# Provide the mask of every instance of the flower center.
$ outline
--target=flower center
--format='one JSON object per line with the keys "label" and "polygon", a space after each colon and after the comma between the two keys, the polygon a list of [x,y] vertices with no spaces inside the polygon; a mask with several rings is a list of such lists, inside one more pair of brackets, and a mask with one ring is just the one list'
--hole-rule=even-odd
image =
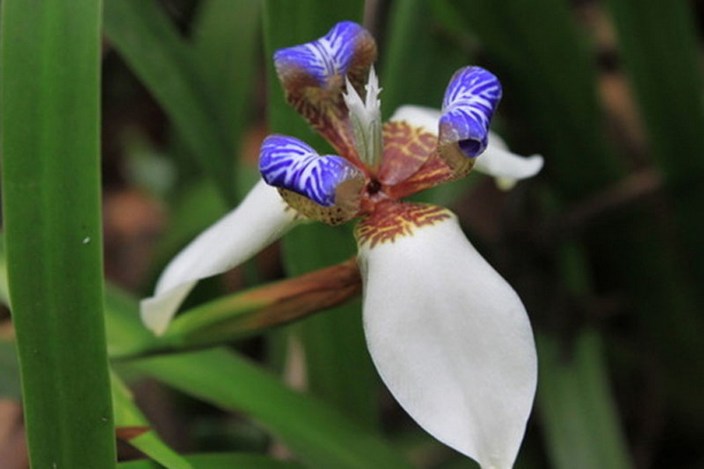
{"label": "flower center", "polygon": [[373,180],[370,180],[366,187],[367,194],[371,196],[373,196],[377,194],[377,193],[381,191],[382,187],[381,183],[377,180],[375,179],[371,179]]}

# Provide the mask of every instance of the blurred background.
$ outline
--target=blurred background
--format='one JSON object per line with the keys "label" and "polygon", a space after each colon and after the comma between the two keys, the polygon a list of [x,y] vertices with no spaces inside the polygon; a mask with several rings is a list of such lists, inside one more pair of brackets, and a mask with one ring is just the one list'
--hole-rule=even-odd
{"label": "blurred background", "polygon": [[[361,21],[378,40],[382,111],[387,118],[402,103],[439,107],[449,76],[465,64],[479,64],[499,75],[505,95],[492,126],[517,154],[545,156],[544,172],[504,193],[490,179],[479,174],[421,195],[424,200],[447,205],[458,214],[470,240],[519,293],[527,307],[538,341],[540,368],[538,396],[516,467],[528,468],[704,468],[704,246],[704,118],[701,57],[704,3],[681,0],[372,0],[364,2],[221,0],[105,0],[104,22],[102,131],[105,270],[110,283],[139,297],[148,296],[162,267],[187,242],[238,203],[258,178],[256,167],[260,142],[271,130],[300,136],[322,153],[328,148],[283,101],[283,92],[272,72],[271,51],[321,37],[339,19]],[[402,411],[380,383],[364,345],[358,299],[307,319],[230,345],[291,385],[328,403],[371,433],[382,434],[418,468],[456,468],[476,466],[426,435]],[[137,375],[132,382],[138,404],[164,439],[179,451],[255,451],[295,460],[296,456],[245,413],[226,412]],[[230,292],[330,265],[355,255],[351,226],[333,227],[302,226],[243,267],[200,284],[186,306]],[[26,468],[16,366],[12,352],[0,346],[0,468]],[[8,311],[0,311],[0,337],[12,337]],[[121,458],[135,458],[139,454],[124,445]]]}

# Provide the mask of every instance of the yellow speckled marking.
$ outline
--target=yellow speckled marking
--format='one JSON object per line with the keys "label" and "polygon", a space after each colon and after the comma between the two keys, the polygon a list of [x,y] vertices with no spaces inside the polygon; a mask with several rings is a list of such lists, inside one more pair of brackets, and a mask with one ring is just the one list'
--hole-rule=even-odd
{"label": "yellow speckled marking", "polygon": [[391,202],[378,206],[376,211],[358,224],[355,230],[355,234],[359,247],[366,247],[373,248],[378,245],[389,242],[393,243],[398,238],[404,236],[411,236],[419,228],[433,224],[448,219],[452,216],[451,212],[441,207],[432,205],[396,202]]}
{"label": "yellow speckled marking", "polygon": [[383,162],[378,176],[380,181],[387,185],[394,185],[405,180],[417,171],[428,159],[435,150],[437,145],[437,138],[432,134],[418,127],[413,127],[404,121],[392,121],[385,124],[383,128],[383,142],[384,147]]}

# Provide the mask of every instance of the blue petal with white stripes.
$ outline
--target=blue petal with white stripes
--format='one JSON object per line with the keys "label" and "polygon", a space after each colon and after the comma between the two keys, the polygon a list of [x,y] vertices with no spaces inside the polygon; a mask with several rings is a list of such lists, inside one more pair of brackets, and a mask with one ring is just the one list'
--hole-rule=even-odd
{"label": "blue petal with white stripes", "polygon": [[293,137],[280,135],[271,135],[266,138],[262,144],[260,152],[259,168],[263,178],[269,185],[290,190],[306,197],[320,205],[327,207],[335,205],[336,188],[342,183],[353,178],[360,177],[361,173],[357,168],[345,159],[336,155],[327,155],[321,156],[311,147],[302,141]]}
{"label": "blue petal with white stripes", "polygon": [[488,142],[489,125],[494,112],[502,94],[501,84],[496,76],[481,67],[470,66],[458,70],[451,79],[444,96],[442,112],[439,125],[439,137],[441,145],[457,142],[461,151],[468,157],[476,157],[485,150]]}
{"label": "blue petal with white stripes", "polygon": [[274,62],[279,75],[284,75],[288,70],[298,69],[315,78],[319,86],[325,86],[332,76],[345,76],[354,58],[358,40],[370,34],[355,22],[345,21],[336,24],[326,35],[319,39],[305,44],[278,50],[274,55]]}

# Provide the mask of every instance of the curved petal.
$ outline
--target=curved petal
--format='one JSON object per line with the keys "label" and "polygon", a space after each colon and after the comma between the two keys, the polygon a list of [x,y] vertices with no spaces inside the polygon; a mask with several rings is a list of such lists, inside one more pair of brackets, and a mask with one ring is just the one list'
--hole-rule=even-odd
{"label": "curved petal", "polygon": [[503,139],[494,133],[489,131],[489,144],[485,152],[477,158],[474,168],[478,171],[494,177],[499,188],[505,190],[509,190],[515,185],[518,180],[525,179],[537,175],[543,167],[544,161],[542,156],[538,155],[534,155],[527,157],[517,156],[509,151]]}
{"label": "curved petal", "polygon": [[157,334],[163,333],[183,300],[198,280],[224,272],[237,266],[280,237],[296,223],[296,212],[288,207],[274,188],[260,180],[238,207],[202,233],[170,262],[159,279],[153,297],[142,300],[140,305],[142,320],[146,326]]}
{"label": "curved petal", "polygon": [[[488,135],[488,144],[484,153],[475,158],[475,164],[473,169],[496,178],[497,185],[503,189],[510,189],[519,180],[534,176],[541,170],[544,162],[542,156],[538,155],[523,157],[510,152],[506,144],[500,136],[489,130]],[[436,109],[412,105],[406,105],[397,109],[391,118],[392,121],[403,121],[437,135],[441,111]]]}
{"label": "curved petal", "polygon": [[487,146],[489,125],[494,112],[501,98],[502,90],[501,85],[497,77],[483,68],[475,66],[469,66],[459,70],[454,74],[449,83],[443,100],[442,113],[439,123],[438,152],[458,176],[463,176],[470,171],[474,162],[474,158],[483,152]]}
{"label": "curved petal", "polygon": [[404,121],[415,127],[419,127],[428,132],[436,136],[438,135],[438,131],[439,123],[442,112],[438,109],[423,106],[413,105],[403,105],[394,112],[389,120],[392,121]]}
{"label": "curved petal", "polygon": [[338,153],[351,157],[355,153],[352,130],[349,124],[347,109],[342,95],[346,76],[360,93],[363,89],[370,66],[376,59],[376,43],[369,32],[354,22],[344,21],[336,24],[325,36],[311,42],[278,50],[274,55],[275,68],[284,88],[287,100],[307,121],[331,143]]}
{"label": "curved petal", "polygon": [[320,205],[327,207],[335,205],[338,186],[347,181],[354,178],[363,178],[363,174],[353,165],[342,157],[335,155],[320,156],[313,148],[297,138],[280,135],[271,135],[264,140],[261,147],[259,165],[260,171],[264,180],[270,185],[290,190],[306,197]]}
{"label": "curved petal", "polygon": [[445,217],[432,223],[405,229],[399,237],[374,244],[364,237],[360,244],[359,260],[364,283],[364,324],[369,350],[380,375],[401,406],[427,431],[439,440],[476,460],[484,467],[509,468],[515,460],[532,406],[537,380],[537,359],[531,328],[523,305],[513,289],[477,252],[464,236],[455,216],[445,210]]}

